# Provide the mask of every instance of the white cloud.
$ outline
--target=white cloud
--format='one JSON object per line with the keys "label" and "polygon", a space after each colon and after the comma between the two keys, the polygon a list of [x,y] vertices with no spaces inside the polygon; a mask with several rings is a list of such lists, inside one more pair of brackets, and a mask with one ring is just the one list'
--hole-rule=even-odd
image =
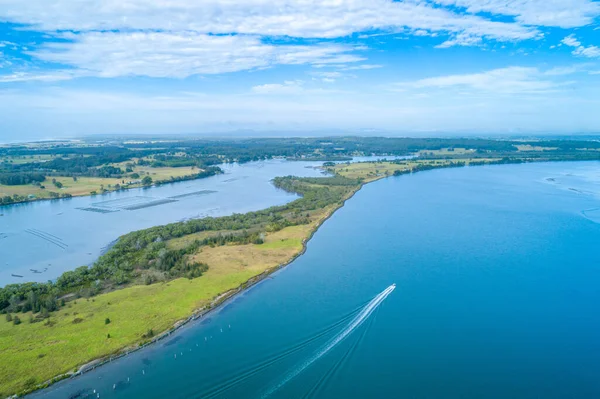
{"label": "white cloud", "polygon": [[575,48],[572,52],[573,55],[585,57],[590,58],[595,58],[600,57],[600,47],[594,46],[583,46],[581,42],[577,40],[574,34],[571,34],[563,39],[562,43],[570,47],[574,47]]}
{"label": "white cloud", "polygon": [[461,33],[437,46],[437,48],[446,48],[456,46],[474,46],[478,45],[482,42],[482,38],[480,36],[476,36],[469,34]]}
{"label": "white cloud", "polygon": [[[52,82],[64,80],[69,80],[75,77],[80,77],[85,75],[74,71],[68,71],[60,70],[62,71],[48,72],[35,73],[27,72],[15,72],[8,74],[0,75],[0,83],[25,82],[35,81],[44,82]],[[1,68],[1,62],[0,65]]]}
{"label": "white cloud", "polygon": [[574,55],[581,56],[589,58],[596,58],[600,57],[600,47],[594,46],[587,46],[589,47],[579,46],[573,53]]}
{"label": "white cloud", "polygon": [[[106,77],[127,76],[184,77],[196,74],[213,74],[268,67],[279,64],[349,67],[345,64],[364,61],[360,48],[332,43],[329,39],[345,37],[355,33],[383,33],[404,32],[408,34],[436,36],[442,34],[449,38],[439,47],[479,45],[483,40],[512,41],[538,38],[541,34],[538,28],[512,22],[499,22],[475,15],[465,15],[418,0],[394,1],[388,0],[280,0],[275,6],[271,0],[180,0],[158,1],[136,0],[102,1],[80,0],[54,0],[49,7],[47,0],[0,0],[0,20],[22,24],[22,28],[45,32],[50,42],[26,52],[40,60],[70,66],[78,71],[71,76],[88,75]],[[272,37],[285,38],[320,39],[297,45],[287,44],[281,40],[265,40]],[[355,69],[368,69],[375,66],[365,64]]]}
{"label": "white cloud", "polygon": [[220,36],[190,33],[142,32],[125,33],[107,32],[91,32],[76,35],[68,34],[63,37],[73,41],[47,44],[40,49],[29,53],[41,60],[71,66],[84,75],[104,77],[137,76],[184,78],[196,74],[215,74],[268,67],[279,64],[293,65],[308,64],[350,63],[360,61],[364,58],[349,53],[355,49],[349,46],[330,44],[306,45],[276,45],[266,44],[257,37],[234,35]]}
{"label": "white cloud", "polygon": [[550,76],[563,76],[574,72],[566,69],[560,70],[555,69],[547,71],[541,71],[537,68],[512,66],[473,74],[463,74],[442,76],[422,79],[411,82],[398,83],[395,88],[405,91],[409,89],[443,89],[472,90],[497,94],[539,94],[552,92],[573,82],[567,81],[556,81]]}
{"label": "white cloud", "polygon": [[574,34],[571,34],[563,39],[562,42],[564,44],[571,47],[577,47],[581,45],[581,41],[580,43],[576,38]]}
{"label": "white cloud", "polygon": [[561,76],[570,75],[576,73],[581,72],[585,70],[585,68],[589,66],[589,64],[579,64],[563,67],[555,67],[550,69],[543,72],[543,75],[548,76]]}
{"label": "white cloud", "polygon": [[303,82],[299,80],[294,81],[286,81],[282,84],[266,84],[254,86],[251,91],[254,93],[263,95],[266,94],[274,94],[278,95],[283,94],[297,94],[304,91]]}
{"label": "white cloud", "polygon": [[439,4],[456,6],[464,8],[470,13],[487,12],[496,15],[512,16],[519,22],[526,25],[559,27],[564,28],[580,27],[593,23],[594,19],[600,15],[600,3],[593,0],[433,0]]}
{"label": "white cloud", "polygon": [[137,0],[103,1],[55,0],[50,8],[46,0],[0,0],[0,19],[30,25],[33,29],[46,31],[65,30],[80,31],[103,30],[148,30],[191,31],[199,33],[226,34],[231,33],[268,36],[285,36],[309,38],[333,38],[376,29],[395,31],[405,27],[416,32],[428,31],[463,32],[499,40],[515,40],[533,38],[538,33],[533,29],[513,23],[494,22],[477,16],[460,15],[448,10],[428,5],[422,1],[360,0],[282,0],[274,4],[269,0],[187,0],[155,1]]}
{"label": "white cloud", "polygon": [[[313,98],[313,96],[325,96],[342,94],[343,93],[348,93],[342,90],[325,89],[307,84],[302,80],[288,80],[281,83],[271,83],[253,86],[251,90],[251,94],[258,95],[272,95],[293,96],[303,96]],[[336,79],[330,78],[323,78],[319,81],[326,83],[332,83]]]}
{"label": "white cloud", "polygon": [[340,79],[353,78],[357,76],[350,74],[344,73],[337,71],[318,71],[310,73],[315,77],[326,83],[333,83]]}
{"label": "white cloud", "polygon": [[357,70],[368,70],[382,68],[383,66],[384,65],[372,64],[360,64],[362,65],[347,66],[343,66],[338,69],[346,71]]}

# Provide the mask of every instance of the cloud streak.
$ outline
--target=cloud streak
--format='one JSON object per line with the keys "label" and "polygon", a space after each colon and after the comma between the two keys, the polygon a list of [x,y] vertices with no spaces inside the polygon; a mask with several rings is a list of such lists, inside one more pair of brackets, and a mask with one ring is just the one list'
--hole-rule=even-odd
{"label": "cloud streak", "polygon": [[123,76],[146,76],[158,78],[184,78],[199,74],[217,74],[270,67],[275,65],[330,64],[351,64],[365,59],[355,54],[350,54],[356,50],[352,46],[332,44],[304,45],[277,45],[267,44],[257,37],[233,35],[220,36],[192,33],[144,32],[123,33],[109,32],[91,32],[76,35],[72,34],[63,35],[69,42],[47,44],[40,49],[28,53],[42,61],[74,67],[81,75],[109,78]]}
{"label": "cloud streak", "polygon": [[537,68],[529,67],[512,66],[478,73],[449,75],[422,79],[411,82],[401,82],[394,87],[399,90],[418,89],[433,89],[446,90],[450,89],[463,90],[501,94],[542,94],[552,92],[574,83],[570,81],[558,81],[552,77],[568,75],[577,72],[577,68],[557,68],[546,71],[542,71]]}

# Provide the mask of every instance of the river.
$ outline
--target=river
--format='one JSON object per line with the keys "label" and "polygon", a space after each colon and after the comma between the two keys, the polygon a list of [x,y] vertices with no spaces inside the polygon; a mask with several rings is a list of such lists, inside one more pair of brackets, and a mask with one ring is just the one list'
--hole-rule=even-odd
{"label": "river", "polygon": [[[236,297],[207,318],[187,325],[168,339],[31,396],[37,398],[99,397],[104,398],[307,398],[409,397],[414,398],[531,398],[600,397],[600,313],[596,310],[600,299],[600,212],[600,163],[555,163],[492,166],[437,170],[386,179],[367,185],[317,231],[304,255],[269,279]],[[394,282],[397,289],[385,291]]]}
{"label": "river", "polygon": [[[297,196],[275,188],[270,181],[275,177],[290,175],[311,177],[322,176],[322,170],[316,169],[323,162],[291,162],[280,159],[259,162],[219,165],[226,173],[207,178],[162,185],[155,187],[132,189],[92,196],[55,200],[31,202],[0,207],[0,287],[7,284],[34,281],[43,282],[54,279],[67,270],[93,263],[104,250],[121,235],[137,230],[188,219],[210,216],[214,217],[259,210],[293,201]],[[383,157],[354,157],[353,162],[372,161]],[[387,157],[393,159],[404,157]]]}
{"label": "river", "polygon": [[[281,159],[243,164],[222,165],[224,174],[207,178],[146,188],[124,190],[96,196],[80,197],[65,200],[41,201],[0,207],[0,254],[0,287],[9,283],[29,281],[45,281],[56,278],[65,271],[94,262],[104,249],[118,237],[128,232],[196,217],[228,215],[234,213],[243,213],[285,203],[294,200],[296,196],[277,189],[270,182],[274,177],[283,175],[320,176],[321,172],[314,168],[322,163],[288,162]],[[22,275],[22,279],[12,275]]]}

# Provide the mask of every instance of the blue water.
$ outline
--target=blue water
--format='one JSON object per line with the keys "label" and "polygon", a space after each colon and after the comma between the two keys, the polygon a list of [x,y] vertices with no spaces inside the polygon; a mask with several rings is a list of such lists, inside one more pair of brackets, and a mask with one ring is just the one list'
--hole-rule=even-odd
{"label": "blue water", "polygon": [[[94,262],[104,249],[120,236],[132,231],[191,218],[209,216],[221,216],[235,213],[243,213],[286,203],[298,197],[275,188],[270,181],[276,176],[292,174],[303,176],[321,176],[321,171],[314,168],[322,163],[296,162],[287,162],[283,160],[272,160],[239,165],[222,165],[225,174],[197,180],[188,181],[148,188],[133,189],[99,195],[61,200],[33,202],[0,207],[0,276],[0,285],[29,281],[45,281],[56,278],[65,271]],[[135,203],[138,207],[127,207]],[[13,273],[24,277],[14,277]]]}
{"label": "blue water", "polygon": [[[0,206],[0,286],[12,283],[53,280],[67,270],[93,263],[104,250],[121,235],[137,230],[188,219],[210,216],[214,217],[259,210],[289,202],[299,197],[276,188],[270,183],[274,177],[290,175],[314,177],[322,176],[322,171],[316,168],[323,162],[290,162],[280,159],[239,164],[220,165],[224,174],[203,179],[187,181],[147,188],[132,189],[92,196]],[[353,162],[377,160],[382,157],[354,157]],[[386,157],[392,159],[403,157]]]}
{"label": "blue water", "polygon": [[[269,279],[229,302],[219,311],[182,329],[169,339],[37,394],[35,398],[65,398],[78,393],[83,397],[122,398],[260,398],[269,393],[271,398],[595,398],[600,397],[600,250],[600,220],[584,215],[584,211],[600,208],[600,163],[564,163],[497,166],[439,170],[386,179],[366,186],[317,231],[304,255]],[[394,282],[398,286],[371,315],[347,337],[303,370],[302,366],[342,333],[373,298]]]}

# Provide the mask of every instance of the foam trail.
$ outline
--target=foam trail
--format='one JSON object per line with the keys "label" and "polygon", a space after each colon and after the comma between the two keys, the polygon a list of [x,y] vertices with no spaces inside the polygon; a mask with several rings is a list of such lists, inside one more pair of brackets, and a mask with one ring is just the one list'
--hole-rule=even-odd
{"label": "foam trail", "polygon": [[363,305],[343,317],[332,325],[326,328],[315,335],[305,340],[300,342],[289,348],[275,355],[270,357],[254,366],[250,369],[244,371],[234,378],[215,385],[210,391],[202,393],[198,398],[206,399],[210,399],[218,395],[253,376],[259,372],[294,353],[304,348],[316,340],[328,334],[361,311]]}
{"label": "foam trail", "polygon": [[265,393],[262,397],[265,398],[272,394],[298,375],[333,348],[348,336],[368,318],[396,287],[396,285],[392,284],[370,301],[365,307],[348,325],[345,329],[327,343],[314,355],[287,376],[277,385]]}

